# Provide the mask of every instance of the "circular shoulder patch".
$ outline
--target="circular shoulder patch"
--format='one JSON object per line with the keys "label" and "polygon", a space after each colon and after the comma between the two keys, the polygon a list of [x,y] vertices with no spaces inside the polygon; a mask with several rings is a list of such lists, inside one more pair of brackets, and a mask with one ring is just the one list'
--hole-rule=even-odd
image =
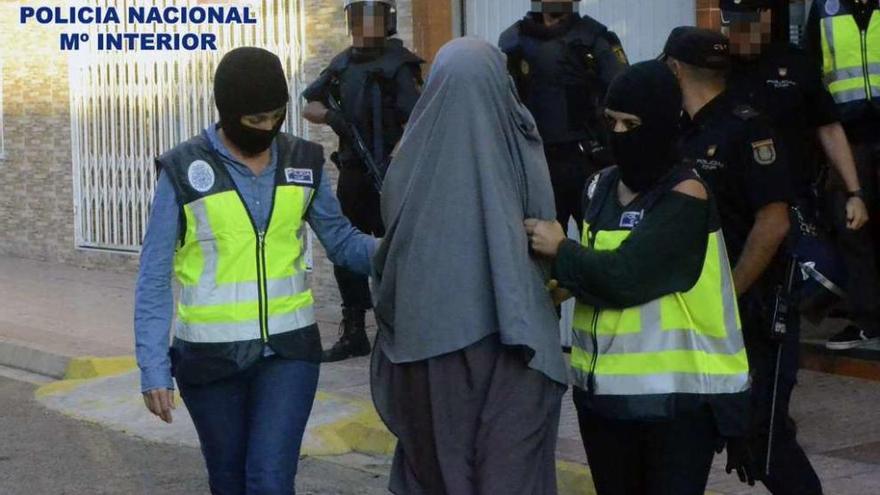
{"label": "circular shoulder patch", "polygon": [[211,166],[206,162],[202,160],[196,160],[189,165],[187,173],[188,180],[190,184],[196,191],[204,193],[211,189],[215,182],[215,175]]}
{"label": "circular shoulder patch", "polygon": [[839,0],[827,0],[825,7],[826,14],[830,16],[834,16],[838,13],[840,9],[840,5]]}

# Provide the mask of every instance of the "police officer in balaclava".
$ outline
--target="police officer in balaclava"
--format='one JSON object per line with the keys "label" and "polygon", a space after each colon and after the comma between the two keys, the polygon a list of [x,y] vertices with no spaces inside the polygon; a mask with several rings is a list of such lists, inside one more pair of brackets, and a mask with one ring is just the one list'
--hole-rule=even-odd
{"label": "police officer in balaclava", "polygon": [[555,194],[558,219],[562,225],[567,225],[570,217],[580,226],[582,214],[581,195],[588,177],[594,172],[611,164],[605,141],[604,125],[598,109],[610,83],[628,64],[619,37],[593,18],[578,13],[580,0],[531,1],[531,11],[504,32],[500,37],[499,46],[508,56],[509,69],[516,83],[522,100],[533,114],[545,144],[545,150]]}
{"label": "police officer in balaclava", "polygon": [[[356,230],[343,215],[323,170],[323,149],[319,145],[281,131],[289,101],[287,79],[280,59],[269,51],[254,47],[240,47],[226,54],[216,68],[213,93],[221,121],[209,125],[198,135],[173,147],[156,159],[160,171],[142,251],[135,300],[134,324],[143,398],[147,409],[163,421],[171,424],[175,398],[172,373],[198,434],[208,473],[211,493],[292,493],[302,439],[317,387],[322,348],[305,264],[306,223],[316,232],[333,262],[368,275],[377,240]],[[169,332],[174,314],[173,273],[180,288],[172,344],[169,352]]]}
{"label": "police officer in balaclava", "polygon": [[[367,164],[368,159],[377,164],[380,171],[390,160],[391,153],[403,134],[403,128],[419,96],[423,60],[404,47],[403,42],[395,37],[397,21],[395,0],[345,0],[344,8],[352,45],[334,58],[316,81],[305,90],[302,96],[308,103],[304,113],[306,119],[315,124],[330,126],[339,137],[339,149],[330,157],[340,170],[337,191],[345,215],[362,231],[381,236],[384,232],[379,210],[379,192],[375,184],[381,181]],[[365,330],[365,312],[372,308],[368,279],[339,267],[333,267],[342,298],[343,314],[339,340],[331,349],[324,351],[324,362],[331,362],[368,354],[371,348]]]}

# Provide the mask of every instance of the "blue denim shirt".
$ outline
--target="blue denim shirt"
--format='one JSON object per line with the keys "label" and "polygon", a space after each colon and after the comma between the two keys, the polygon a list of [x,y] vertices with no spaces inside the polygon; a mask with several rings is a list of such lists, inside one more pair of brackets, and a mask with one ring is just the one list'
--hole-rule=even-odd
{"label": "blue denim shirt", "polygon": [[[174,189],[170,179],[162,172],[155,192],[140,259],[140,268],[136,287],[134,321],[137,360],[141,371],[141,391],[173,388],[168,350],[170,330],[174,312],[174,301],[172,285],[173,260],[179,237],[179,209]],[[379,243],[376,239],[355,229],[343,214],[338,201],[332,191],[329,179],[321,180],[307,215],[307,220],[333,263],[365,275],[370,273],[372,258]],[[219,138],[216,128],[212,126],[204,131],[226,166],[258,228],[266,229],[272,205],[275,172],[277,165],[277,146],[272,144],[270,164],[257,176],[246,166],[235,159]]]}

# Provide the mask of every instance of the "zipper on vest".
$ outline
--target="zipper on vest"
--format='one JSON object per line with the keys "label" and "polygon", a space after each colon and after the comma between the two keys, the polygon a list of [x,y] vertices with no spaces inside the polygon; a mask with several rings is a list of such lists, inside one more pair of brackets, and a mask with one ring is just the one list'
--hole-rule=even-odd
{"label": "zipper on vest", "polygon": [[867,38],[867,32],[860,29],[861,49],[862,60],[864,80],[867,100],[869,101],[873,98],[868,61]]}
{"label": "zipper on vest", "polygon": [[[268,344],[269,340],[268,325],[268,311],[267,280],[265,256],[265,231],[259,229],[253,215],[247,205],[246,201],[238,188],[233,182],[233,188],[246,212],[251,224],[257,239],[256,248],[257,277],[258,293],[258,312],[261,340],[264,344]],[[268,219],[266,225],[268,229],[274,209],[276,186],[273,192],[273,199]]]}
{"label": "zipper on vest", "polygon": [[258,307],[261,335],[263,343],[268,343],[269,338],[268,331],[268,307],[266,263],[265,256],[265,232],[258,230],[257,237],[257,273],[259,297],[258,298]]}
{"label": "zipper on vest", "polygon": [[600,311],[597,309],[594,313],[592,320],[591,329],[592,351],[592,356],[590,368],[587,379],[587,391],[589,396],[592,396],[595,392],[595,371],[597,366],[598,356],[598,322]]}

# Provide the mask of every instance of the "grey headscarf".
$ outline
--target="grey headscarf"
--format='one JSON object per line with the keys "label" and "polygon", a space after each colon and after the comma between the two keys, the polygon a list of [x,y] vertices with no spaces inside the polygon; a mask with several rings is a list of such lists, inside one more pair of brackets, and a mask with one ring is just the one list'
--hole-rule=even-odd
{"label": "grey headscarf", "polygon": [[530,366],[558,382],[566,383],[566,369],[560,348],[558,319],[545,287],[547,272],[530,254],[522,220],[526,218],[555,219],[554,198],[541,140],[530,112],[519,102],[501,50],[477,38],[461,38],[448,43],[438,54],[421,97],[414,110],[383,187],[382,216],[388,232],[375,258],[375,313],[380,326],[379,345],[393,363],[418,361],[460,350],[497,331],[505,345],[523,347]]}

